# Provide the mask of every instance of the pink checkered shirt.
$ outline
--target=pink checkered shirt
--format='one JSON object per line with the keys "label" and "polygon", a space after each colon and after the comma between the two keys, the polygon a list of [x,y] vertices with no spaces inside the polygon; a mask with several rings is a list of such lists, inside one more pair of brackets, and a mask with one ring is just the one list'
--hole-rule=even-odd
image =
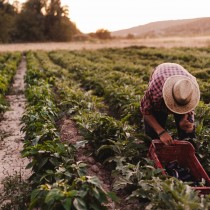
{"label": "pink checkered shirt", "polygon": [[152,75],[151,76],[148,88],[145,92],[145,94],[141,101],[141,108],[140,108],[143,115],[147,115],[151,114],[153,110],[158,111],[169,112],[164,102],[162,92],[163,85],[167,78],[173,75],[182,75],[193,78],[195,80],[196,80],[190,73],[181,66],[179,64],[171,63],[165,63],[158,65],[154,70]]}

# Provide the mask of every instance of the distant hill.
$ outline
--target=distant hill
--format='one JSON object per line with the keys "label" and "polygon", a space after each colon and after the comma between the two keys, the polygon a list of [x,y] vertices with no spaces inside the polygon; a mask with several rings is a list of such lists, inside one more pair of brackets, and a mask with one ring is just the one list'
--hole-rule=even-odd
{"label": "distant hill", "polygon": [[210,35],[210,17],[205,17],[203,18],[188,19],[178,20],[171,20],[154,22],[143,25],[141,25],[127,29],[120,30],[111,32],[111,35],[116,37],[120,36],[121,37],[125,37],[129,35],[133,35],[136,37],[144,38],[148,37],[148,38],[157,37],[161,37],[182,36],[201,36]]}

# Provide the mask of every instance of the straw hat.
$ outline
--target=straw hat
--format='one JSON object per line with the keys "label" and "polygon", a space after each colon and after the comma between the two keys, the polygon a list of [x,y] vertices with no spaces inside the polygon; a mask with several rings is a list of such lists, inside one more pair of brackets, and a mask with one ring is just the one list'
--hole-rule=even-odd
{"label": "straw hat", "polygon": [[195,81],[189,77],[180,75],[173,75],[166,79],[166,80],[163,86],[163,91],[162,89],[164,101],[169,110],[170,110],[174,113],[180,114],[184,114],[189,112],[191,111],[197,106],[200,99],[200,92],[199,87],[195,79]]}

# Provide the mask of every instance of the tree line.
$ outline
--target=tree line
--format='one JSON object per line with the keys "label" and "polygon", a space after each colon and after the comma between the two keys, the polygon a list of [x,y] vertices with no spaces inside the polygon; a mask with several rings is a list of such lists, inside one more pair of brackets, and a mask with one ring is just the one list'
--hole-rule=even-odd
{"label": "tree line", "polygon": [[56,41],[71,41],[75,34],[81,34],[81,33],[74,23],[68,18],[69,11],[67,6],[62,6],[60,0],[28,0],[24,3],[21,4],[19,1],[15,1],[11,5],[8,0],[0,0],[0,43],[25,42],[33,42]]}

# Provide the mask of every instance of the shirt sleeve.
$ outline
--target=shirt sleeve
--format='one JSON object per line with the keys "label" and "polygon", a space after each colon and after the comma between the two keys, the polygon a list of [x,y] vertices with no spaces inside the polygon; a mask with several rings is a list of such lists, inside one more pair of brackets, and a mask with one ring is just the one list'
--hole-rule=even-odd
{"label": "shirt sleeve", "polygon": [[142,99],[140,105],[140,110],[143,115],[149,115],[151,114],[152,106],[152,102],[149,89],[145,92],[145,94]]}

